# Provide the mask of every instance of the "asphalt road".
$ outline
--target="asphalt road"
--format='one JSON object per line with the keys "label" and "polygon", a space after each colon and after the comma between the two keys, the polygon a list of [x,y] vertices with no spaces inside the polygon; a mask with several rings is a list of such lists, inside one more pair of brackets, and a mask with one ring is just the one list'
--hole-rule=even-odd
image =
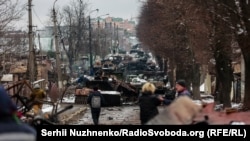
{"label": "asphalt road", "polygon": [[[133,106],[124,106],[106,107],[102,107],[102,108],[99,120],[99,124],[102,125],[140,125],[139,114],[139,107],[135,105]],[[72,120],[67,124],[76,125],[92,125],[93,123],[91,115],[90,107],[86,106],[86,110],[82,113],[78,115]]]}

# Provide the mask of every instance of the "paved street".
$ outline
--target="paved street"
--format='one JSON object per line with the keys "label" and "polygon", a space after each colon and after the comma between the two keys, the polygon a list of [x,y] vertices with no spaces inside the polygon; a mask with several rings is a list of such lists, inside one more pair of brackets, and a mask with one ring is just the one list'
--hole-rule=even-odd
{"label": "paved street", "polygon": [[[99,124],[102,125],[140,125],[139,114],[139,106],[137,105],[123,105],[125,106],[106,107],[102,107],[101,116],[100,114]],[[250,124],[249,119],[250,113],[248,112],[236,112],[229,114],[224,113],[226,112],[220,111],[214,111],[212,106],[213,104],[212,103],[207,106],[203,110],[195,119],[195,121],[200,122],[198,121],[203,121],[205,115],[209,116],[209,124],[213,125],[220,124],[228,124],[232,121],[243,122],[246,124]],[[92,125],[93,123],[90,109],[88,105],[78,104],[74,104],[73,108],[62,113],[60,116],[62,123],[62,124],[75,125]],[[159,110],[160,112],[163,108],[164,110],[164,106],[159,106]],[[60,108],[62,108],[69,104],[62,104]]]}
{"label": "paved street", "polygon": [[[101,116],[100,114],[99,123],[101,125],[140,125],[139,112],[139,106],[137,105],[124,105],[124,106],[104,107],[102,107]],[[92,125],[93,123],[90,109],[88,105],[74,104],[73,108],[61,114],[60,117],[62,120],[64,124],[77,125]],[[159,110],[163,109],[160,105]]]}
{"label": "paved street", "polygon": [[[116,107],[103,107],[101,113],[99,121],[100,126],[101,125],[138,125],[140,124],[139,115],[139,107],[137,106],[118,106]],[[86,111],[81,114],[80,114],[77,116],[76,116],[75,120],[70,120],[72,121],[68,123],[70,124],[79,125],[89,125],[93,124],[90,108],[87,105],[86,107]]]}

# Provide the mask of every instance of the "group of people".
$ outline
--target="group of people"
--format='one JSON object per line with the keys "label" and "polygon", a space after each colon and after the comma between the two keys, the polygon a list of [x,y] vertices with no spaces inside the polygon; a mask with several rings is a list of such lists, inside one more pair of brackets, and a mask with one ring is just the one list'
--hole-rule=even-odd
{"label": "group of people", "polygon": [[[155,85],[153,83],[147,82],[142,87],[142,92],[139,98],[140,116],[141,124],[144,125],[150,120],[154,117],[159,114],[158,107],[158,106],[162,104],[167,105],[171,104],[173,100],[157,95],[154,94],[154,93],[156,89]],[[174,90],[176,93],[176,98],[180,97],[181,96],[186,96],[191,97],[191,94],[189,90],[187,89],[185,80],[183,80],[181,79],[176,82]]]}
{"label": "group of people", "polygon": [[[173,101],[175,99],[168,99],[159,95],[154,94],[156,89],[155,85],[152,83],[148,82],[143,85],[141,90],[141,94],[139,97],[140,117],[141,125],[145,125],[146,123],[157,115],[159,114],[158,107],[162,104],[166,105],[170,105]],[[88,97],[87,102],[89,104],[91,111],[93,121],[94,125],[98,125],[99,123],[99,119],[101,111],[101,107],[106,104],[105,100],[103,96],[99,90],[97,86],[96,85],[93,89],[93,90]],[[185,80],[177,80],[173,91],[177,92],[176,93],[176,98],[183,96],[187,96],[187,97],[191,98],[191,94],[189,90],[187,88]],[[97,101],[93,98],[97,96],[99,97],[97,104],[99,106],[93,106],[96,105],[93,101]]]}
{"label": "group of people", "polygon": [[[36,136],[36,132],[34,128],[28,124],[22,123],[18,117],[17,111],[17,107],[11,100],[5,89],[2,87],[0,87],[0,140],[9,137],[9,135],[18,132],[25,134],[27,138],[33,138]],[[140,115],[141,125],[144,125],[150,120],[159,114],[158,106],[162,104],[167,105],[171,104],[173,100],[166,99],[166,98],[159,95],[154,94],[156,88],[153,83],[147,82],[142,87],[141,92],[141,96],[140,94],[139,99]],[[106,104],[105,99],[99,90],[98,86],[94,86],[92,91],[88,97],[87,102],[90,106],[92,117],[94,125],[99,125],[99,119],[101,111],[101,107]],[[45,92],[41,89],[39,85],[35,85],[33,92],[31,95],[31,99],[33,100],[33,105],[32,109],[36,115],[40,113],[43,103],[42,101],[45,97]],[[191,93],[186,86],[185,80],[178,80],[175,85],[176,97],[177,98],[181,96],[186,96],[191,97]]]}

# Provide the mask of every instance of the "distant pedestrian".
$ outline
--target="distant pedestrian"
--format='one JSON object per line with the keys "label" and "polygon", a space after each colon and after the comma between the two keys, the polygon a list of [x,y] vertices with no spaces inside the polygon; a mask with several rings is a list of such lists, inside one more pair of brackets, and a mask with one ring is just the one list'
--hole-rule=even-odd
{"label": "distant pedestrian", "polygon": [[143,125],[145,124],[151,119],[158,114],[159,114],[158,108],[157,106],[161,105],[162,101],[164,100],[161,96],[157,96],[154,94],[156,89],[155,85],[149,82],[146,82],[142,87],[142,93],[139,98],[140,116],[141,124]]}
{"label": "distant pedestrian", "polygon": [[93,89],[93,90],[90,94],[87,100],[87,103],[90,105],[92,117],[94,125],[98,125],[99,123],[99,119],[101,111],[101,107],[106,104],[105,100],[103,96],[99,90],[98,91],[98,86],[94,86]]}
{"label": "distant pedestrian", "polygon": [[19,119],[17,113],[18,115],[17,107],[11,100],[4,87],[0,86],[0,141],[35,141],[36,139],[36,130],[31,126],[25,123],[24,123]]}
{"label": "distant pedestrian", "polygon": [[172,89],[167,92],[164,99],[163,104],[166,105],[170,105],[174,99],[179,97],[182,96],[189,96],[187,97],[191,98],[191,94],[189,90],[187,89],[185,80],[181,79],[177,81],[176,80],[175,88]]}
{"label": "distant pedestrian", "polygon": [[35,84],[34,87],[33,91],[30,97],[32,98],[30,99],[34,102],[33,103],[32,109],[35,115],[39,115],[37,114],[41,113],[42,108],[44,99],[45,99],[46,95],[45,91],[41,88],[40,89],[40,85],[39,84]]}

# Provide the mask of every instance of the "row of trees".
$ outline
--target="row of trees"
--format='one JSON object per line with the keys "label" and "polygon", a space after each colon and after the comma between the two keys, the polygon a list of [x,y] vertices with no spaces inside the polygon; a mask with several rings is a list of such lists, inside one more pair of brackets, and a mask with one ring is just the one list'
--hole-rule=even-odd
{"label": "row of trees", "polygon": [[[169,76],[172,76],[172,81],[180,78],[184,78],[193,86],[194,99],[200,99],[200,94],[199,90],[200,84],[200,69],[205,67],[208,72],[216,76],[216,87],[214,92],[216,100],[221,103],[226,107],[231,107],[231,102],[230,93],[234,76],[233,75],[232,62],[234,61],[242,55],[245,63],[245,89],[243,105],[248,109],[250,108],[250,87],[248,87],[250,79],[249,67],[250,63],[249,36],[250,24],[249,20],[250,16],[250,6],[247,0],[209,0],[205,1],[201,0],[156,0],[147,0],[142,6],[137,29],[137,34],[139,41],[150,48],[152,52],[153,52],[162,58],[167,58],[168,60],[170,73]],[[235,53],[236,49],[240,49],[241,53]]]}

